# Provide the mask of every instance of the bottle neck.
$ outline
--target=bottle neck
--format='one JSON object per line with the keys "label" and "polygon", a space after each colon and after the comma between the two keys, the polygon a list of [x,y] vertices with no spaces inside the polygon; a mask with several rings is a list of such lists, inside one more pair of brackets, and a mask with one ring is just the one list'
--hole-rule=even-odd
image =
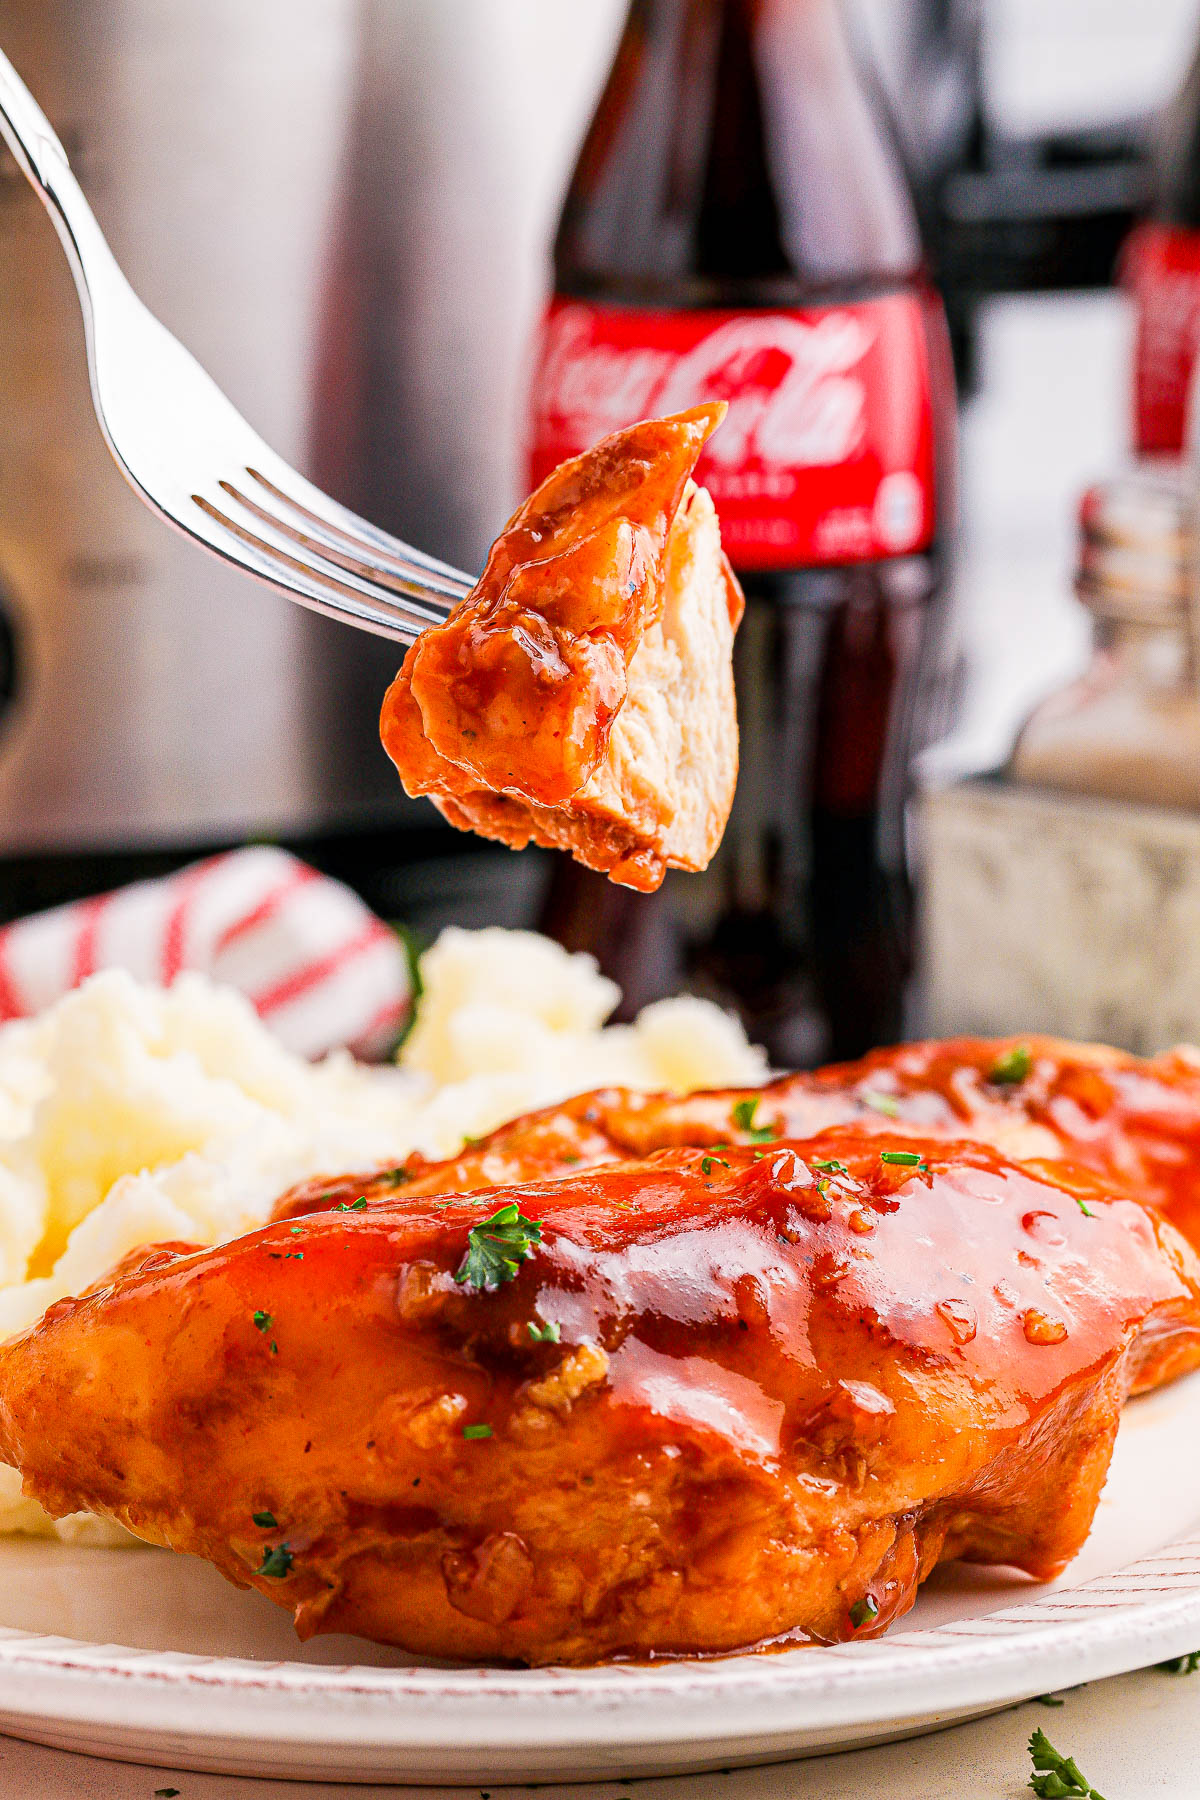
{"label": "bottle neck", "polygon": [[666,22],[684,22],[694,28],[709,20],[721,21],[734,16],[739,17],[750,32],[767,26],[772,18],[787,14],[808,16],[813,19],[824,16],[839,35],[845,36],[845,15],[842,0],[631,0],[627,21],[651,26]]}
{"label": "bottle neck", "polygon": [[914,280],[922,269],[921,246],[910,193],[883,98],[859,66],[838,0],[633,0],[615,65],[579,161],[556,248],[561,288],[580,295],[628,283],[630,298],[676,287],[684,303],[802,304],[808,295],[841,299]]}

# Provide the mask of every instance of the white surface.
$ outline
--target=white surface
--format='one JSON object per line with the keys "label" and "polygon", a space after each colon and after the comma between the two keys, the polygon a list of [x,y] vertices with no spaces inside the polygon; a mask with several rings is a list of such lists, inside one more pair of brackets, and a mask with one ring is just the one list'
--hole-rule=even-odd
{"label": "white surface", "polygon": [[1200,1636],[1200,1376],[1130,1406],[1092,1537],[1068,1575],[1050,1588],[1001,1571],[950,1569],[928,1586],[905,1628],[871,1644],[715,1661],[577,1671],[413,1668],[399,1654],[343,1637],[296,1646],[285,1615],[260,1596],[237,1594],[204,1565],[162,1552],[72,1549],[12,1540],[0,1552],[0,1725],[58,1746],[250,1774],[364,1781],[401,1778],[488,1786],[492,1782],[669,1773],[869,1742],[1003,1705],[1053,1686],[1106,1676],[1191,1649]]}

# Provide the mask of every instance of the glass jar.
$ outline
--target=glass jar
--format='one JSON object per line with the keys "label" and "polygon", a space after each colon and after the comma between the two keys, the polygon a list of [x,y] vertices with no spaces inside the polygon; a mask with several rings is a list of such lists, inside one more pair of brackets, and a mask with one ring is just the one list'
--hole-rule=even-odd
{"label": "glass jar", "polygon": [[1185,472],[1166,469],[1136,472],[1090,488],[1081,503],[1081,555],[1075,590],[1094,617],[1094,650],[1091,664],[1078,680],[1038,705],[1018,737],[1009,770],[1013,779],[1030,785],[1152,805],[1200,809],[1200,686],[1197,679],[1196,626],[1192,597],[1196,543],[1193,499]]}

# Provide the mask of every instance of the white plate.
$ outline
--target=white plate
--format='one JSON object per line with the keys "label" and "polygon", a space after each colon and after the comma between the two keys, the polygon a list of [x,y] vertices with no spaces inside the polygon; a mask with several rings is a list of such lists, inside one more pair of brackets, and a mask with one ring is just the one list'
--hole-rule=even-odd
{"label": "white plate", "polygon": [[813,1753],[917,1733],[1045,1691],[1132,1669],[1200,1646],[1200,1375],[1129,1407],[1096,1525],[1083,1554],[1060,1581],[1047,1587],[1013,1573],[958,1566],[936,1575],[902,1629],[872,1643],[709,1661],[562,1672],[416,1666],[398,1654],[343,1636],[297,1646],[287,1618],[261,1596],[231,1590],[207,1565],[159,1551],[86,1549],[9,1539],[0,1550],[0,1731],[73,1750],[229,1774],[480,1784],[693,1771]]}

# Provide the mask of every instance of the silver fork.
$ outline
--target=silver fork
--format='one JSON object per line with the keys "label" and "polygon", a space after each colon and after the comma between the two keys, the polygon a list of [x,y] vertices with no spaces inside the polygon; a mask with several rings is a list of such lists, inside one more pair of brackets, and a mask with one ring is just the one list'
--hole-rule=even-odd
{"label": "silver fork", "polygon": [[138,299],[121,271],[48,120],[8,60],[0,52],[0,132],[53,221],[72,268],[82,307],[94,408],[109,449],[137,494],[157,513],[203,547],[314,610],[407,645],[428,625],[441,622],[472,585],[471,577],[399,541],[338,504],[292,469],[260,439],[195,360]]}

